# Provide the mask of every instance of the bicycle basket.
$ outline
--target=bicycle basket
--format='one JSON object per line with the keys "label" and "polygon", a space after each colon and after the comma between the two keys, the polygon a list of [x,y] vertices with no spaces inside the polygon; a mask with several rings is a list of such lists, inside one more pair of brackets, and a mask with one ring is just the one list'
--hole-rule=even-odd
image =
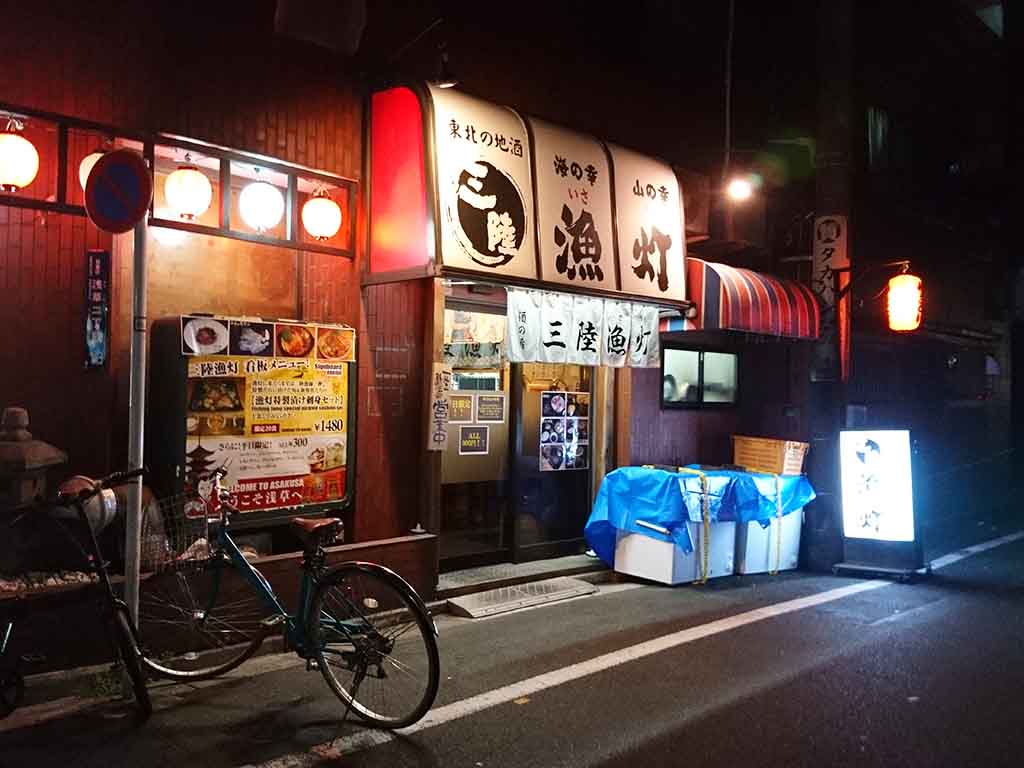
{"label": "bicycle basket", "polygon": [[141,567],[144,572],[157,573],[163,571],[203,567],[210,557],[209,522],[207,503],[193,491],[152,501],[143,512],[140,551]]}

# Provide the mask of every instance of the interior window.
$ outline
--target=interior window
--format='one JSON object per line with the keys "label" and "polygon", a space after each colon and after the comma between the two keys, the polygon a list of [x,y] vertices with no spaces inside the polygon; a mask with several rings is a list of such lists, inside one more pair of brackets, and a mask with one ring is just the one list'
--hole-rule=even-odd
{"label": "interior window", "polygon": [[665,347],[662,364],[662,407],[685,407],[689,406],[735,404],[738,396],[738,356],[733,353],[702,351]]}

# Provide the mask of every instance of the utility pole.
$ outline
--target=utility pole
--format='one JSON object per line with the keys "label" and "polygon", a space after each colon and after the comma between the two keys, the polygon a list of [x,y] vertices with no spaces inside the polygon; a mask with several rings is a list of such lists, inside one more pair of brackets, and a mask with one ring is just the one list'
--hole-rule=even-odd
{"label": "utility pole", "polygon": [[[819,3],[816,59],[819,78],[816,177],[816,222],[813,285],[822,302],[822,334],[814,351],[808,402],[811,439],[808,473],[818,497],[807,509],[805,560],[811,570],[826,570],[842,559],[841,497],[838,474],[838,431],[845,425],[846,379],[849,372],[850,319],[848,310],[849,296],[840,294],[850,272],[834,273],[834,268],[846,268],[852,239],[847,231],[851,218],[851,173],[854,126],[858,124],[852,92],[854,47],[853,0],[823,0]],[[841,240],[842,252],[834,263],[832,246]]]}

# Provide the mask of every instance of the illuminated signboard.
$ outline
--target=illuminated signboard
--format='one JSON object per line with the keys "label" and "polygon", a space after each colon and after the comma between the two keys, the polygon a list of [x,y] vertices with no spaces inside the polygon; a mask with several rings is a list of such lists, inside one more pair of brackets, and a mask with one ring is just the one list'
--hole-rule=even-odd
{"label": "illuminated signboard", "polygon": [[512,110],[472,98],[455,91],[431,86],[430,91],[434,109],[437,164],[437,191],[440,204],[441,254],[444,266],[463,268],[498,276],[536,278],[535,240],[532,228],[534,205],[527,129],[521,118]]}
{"label": "illuminated signboard", "polygon": [[886,542],[914,542],[915,536],[911,460],[910,435],[908,430],[849,430],[840,432],[840,461],[844,536],[848,539],[865,539]]}

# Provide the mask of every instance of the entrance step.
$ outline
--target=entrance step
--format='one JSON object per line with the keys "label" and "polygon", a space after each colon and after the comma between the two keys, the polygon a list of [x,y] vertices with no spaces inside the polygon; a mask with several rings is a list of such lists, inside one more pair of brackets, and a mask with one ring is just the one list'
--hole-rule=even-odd
{"label": "entrance step", "polygon": [[515,564],[505,563],[442,573],[439,575],[435,599],[441,601],[473,593],[559,577],[581,576],[590,582],[612,572],[598,559],[581,554]]}
{"label": "entrance step", "polygon": [[507,586],[454,598],[448,600],[448,609],[452,614],[471,618],[478,618],[596,593],[599,589],[593,584],[576,578],[556,578],[550,580]]}

